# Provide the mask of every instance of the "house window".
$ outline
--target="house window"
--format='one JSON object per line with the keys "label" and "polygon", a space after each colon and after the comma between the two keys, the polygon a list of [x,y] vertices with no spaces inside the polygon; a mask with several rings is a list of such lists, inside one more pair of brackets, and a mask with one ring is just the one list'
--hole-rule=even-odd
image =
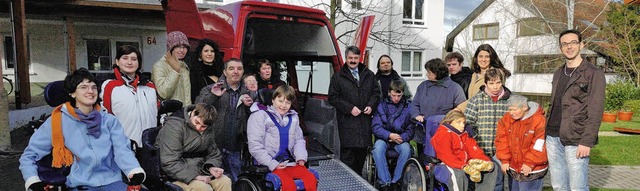
{"label": "house window", "polygon": [[422,77],[421,62],[422,64],[422,51],[402,51],[402,61],[401,72],[401,76],[406,77]]}
{"label": "house window", "polygon": [[4,44],[3,49],[4,47],[5,68],[8,69],[14,69],[15,67],[14,53],[13,40],[12,36],[5,36],[4,39]]}
{"label": "house window", "polygon": [[112,63],[115,59],[116,48],[125,45],[130,45],[140,50],[139,42],[133,41],[124,40],[98,39],[86,39],[86,44],[88,69],[96,73],[110,73],[112,70]]}
{"label": "house window", "polygon": [[545,34],[550,32],[549,28],[543,20],[539,18],[525,18],[527,19],[522,19],[517,22],[517,36],[532,36]]}
{"label": "house window", "polygon": [[424,25],[424,19],[423,15],[424,5],[424,0],[404,0],[403,7],[403,24],[418,25]]}
{"label": "house window", "polygon": [[362,8],[362,0],[351,0],[350,5],[351,3],[351,8],[354,10],[361,10]]}
{"label": "house window", "polygon": [[489,24],[484,24],[474,25],[473,28],[473,40],[497,39],[498,39],[499,25],[498,23],[491,23]]}
{"label": "house window", "polygon": [[564,64],[565,60],[562,55],[522,55],[520,56],[515,56],[515,60],[516,66],[515,72],[520,73],[552,73],[558,68]]}
{"label": "house window", "polygon": [[[16,62],[14,58],[15,49],[14,48],[13,43],[13,39],[11,35],[4,35],[2,48],[4,53],[3,58],[4,58],[3,69],[8,72],[4,73],[5,74],[10,74],[14,72],[10,71],[16,68]],[[30,44],[29,35],[27,35],[27,52],[28,56],[26,57],[30,58],[31,57],[30,52]],[[29,62],[29,73],[33,73],[32,66]]]}

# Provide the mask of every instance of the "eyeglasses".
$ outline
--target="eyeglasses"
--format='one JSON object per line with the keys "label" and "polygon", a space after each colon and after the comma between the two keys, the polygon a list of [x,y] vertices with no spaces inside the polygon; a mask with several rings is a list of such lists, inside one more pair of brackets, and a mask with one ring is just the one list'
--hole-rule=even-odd
{"label": "eyeglasses", "polygon": [[83,85],[84,86],[80,86],[76,89],[79,90],[86,92],[89,90],[97,91],[98,89],[98,87],[94,85],[93,86],[89,86]]}
{"label": "eyeglasses", "polygon": [[568,43],[564,42],[560,44],[562,48],[566,48],[570,46],[575,46],[579,44],[581,42],[577,40],[574,40]]}

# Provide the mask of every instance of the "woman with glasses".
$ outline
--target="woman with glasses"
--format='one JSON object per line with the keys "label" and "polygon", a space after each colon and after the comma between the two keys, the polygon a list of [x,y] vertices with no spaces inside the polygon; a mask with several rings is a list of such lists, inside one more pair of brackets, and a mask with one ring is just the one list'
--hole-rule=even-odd
{"label": "woman with glasses", "polygon": [[142,56],[136,48],[128,45],[120,46],[116,51],[116,59],[113,68],[115,79],[110,79],[103,82],[102,87],[103,91],[99,96],[103,100],[102,105],[108,112],[116,116],[122,125],[126,134],[129,139],[134,140],[140,148],[142,145],[141,139],[143,131],[156,126],[158,107],[155,85],[142,75],[140,71],[142,67]]}
{"label": "woman with glasses", "polygon": [[37,162],[41,160],[51,160],[51,168],[71,167],[70,172],[66,177],[65,185],[73,190],[127,190],[128,185],[123,182],[122,171],[130,181],[129,185],[140,185],[146,176],[135,157],[133,152],[130,148],[130,143],[117,119],[112,115],[101,110],[98,101],[99,90],[97,86],[95,77],[85,68],[81,68],[65,78],[64,85],[67,101],[54,109],[51,115],[32,136],[20,159],[20,167],[25,183],[26,188],[36,191],[45,190],[46,183],[40,180]]}

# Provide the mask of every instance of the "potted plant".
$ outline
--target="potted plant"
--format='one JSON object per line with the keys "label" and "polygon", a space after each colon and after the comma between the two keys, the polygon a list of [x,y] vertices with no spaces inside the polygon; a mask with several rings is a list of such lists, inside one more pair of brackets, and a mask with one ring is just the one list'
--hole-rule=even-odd
{"label": "potted plant", "polygon": [[624,102],[628,100],[635,100],[640,99],[640,89],[637,88],[633,82],[623,79],[619,79],[615,81],[606,85],[605,92],[604,108],[603,121],[608,122],[615,122],[619,111],[621,110]]}
{"label": "potted plant", "polygon": [[629,101],[625,101],[621,109],[618,113],[618,116],[619,120],[624,121],[629,121],[631,120],[634,113],[635,112],[639,110],[640,110],[640,100],[627,100]]}

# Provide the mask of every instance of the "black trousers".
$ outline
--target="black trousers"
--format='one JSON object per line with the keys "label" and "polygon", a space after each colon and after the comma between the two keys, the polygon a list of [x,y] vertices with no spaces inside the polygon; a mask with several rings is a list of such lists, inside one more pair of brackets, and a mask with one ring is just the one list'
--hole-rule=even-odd
{"label": "black trousers", "polygon": [[361,175],[364,164],[366,157],[368,151],[366,147],[365,148],[355,147],[351,147],[347,148],[341,148],[341,154],[340,152],[341,157],[341,161],[358,174]]}

